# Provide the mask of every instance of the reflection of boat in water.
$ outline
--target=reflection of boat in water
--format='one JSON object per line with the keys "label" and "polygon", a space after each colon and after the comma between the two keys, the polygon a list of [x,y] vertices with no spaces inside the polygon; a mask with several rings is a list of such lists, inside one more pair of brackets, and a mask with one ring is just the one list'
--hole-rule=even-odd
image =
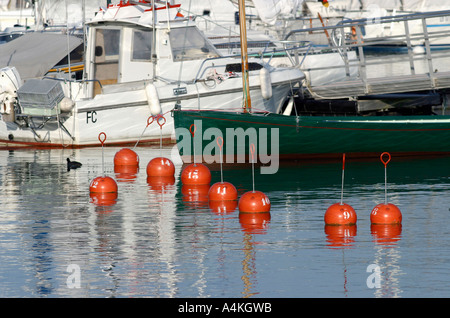
{"label": "reflection of boat in water", "polygon": [[[241,101],[242,74],[239,62],[236,58],[223,58],[189,19],[175,19],[179,5],[160,5],[154,10],[145,3],[110,5],[106,11],[101,10],[89,24],[84,76],[80,81],[50,79],[29,79],[22,86],[20,77],[10,69],[3,70],[11,79],[3,78],[3,87],[11,88],[2,101],[5,105],[0,123],[0,141],[3,146],[14,147],[32,146],[53,147],[66,147],[99,146],[97,138],[99,131],[103,131],[108,135],[106,144],[134,144],[140,138],[148,117],[160,114],[165,115],[177,104],[186,109],[200,109],[207,106],[219,109],[235,108]],[[258,61],[251,61],[250,88],[254,97],[254,107],[275,112],[288,94],[305,77],[300,70],[289,68],[275,68]],[[173,122],[170,116],[166,115],[167,122],[162,129],[156,124],[150,125],[140,140],[140,144],[159,141],[161,131],[164,141],[173,138]]]}

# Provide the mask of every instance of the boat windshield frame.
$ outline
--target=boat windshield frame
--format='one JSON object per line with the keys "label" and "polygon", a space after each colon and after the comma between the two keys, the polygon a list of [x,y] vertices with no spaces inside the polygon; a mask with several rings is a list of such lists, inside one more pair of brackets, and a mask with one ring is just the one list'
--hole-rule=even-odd
{"label": "boat windshield frame", "polygon": [[187,26],[186,26],[170,29],[169,36],[170,45],[172,52],[173,61],[176,62],[191,60],[202,60],[212,58],[220,57],[221,55],[215,47],[205,35],[195,26]]}

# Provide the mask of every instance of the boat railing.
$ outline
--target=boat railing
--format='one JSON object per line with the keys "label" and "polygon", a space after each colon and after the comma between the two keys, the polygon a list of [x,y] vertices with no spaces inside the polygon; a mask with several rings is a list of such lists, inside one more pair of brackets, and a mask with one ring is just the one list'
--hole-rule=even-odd
{"label": "boat railing", "polygon": [[[269,49],[266,46],[263,51],[258,52],[254,52],[248,53],[249,57],[264,59],[262,58],[268,58],[268,61],[265,63],[269,63],[271,59],[279,54],[283,54],[288,57],[292,64],[292,68],[302,64],[305,56],[307,55],[313,45],[310,41],[291,41],[285,40],[287,41],[280,41],[280,43],[284,45],[284,48],[279,48]],[[240,54],[233,54],[231,55],[226,55],[214,57],[203,59],[194,78],[192,82],[195,83],[199,81],[203,76],[209,67],[208,62],[221,60],[238,59],[242,58]],[[299,56],[303,56],[302,60],[299,59]]]}
{"label": "boat railing", "polygon": [[[292,30],[285,36],[284,40],[303,40],[308,38],[308,34],[320,32],[324,32],[329,40],[328,48],[338,50],[344,61],[343,65],[332,66],[335,68],[344,68],[347,76],[347,81],[351,81],[349,69],[356,67],[358,71],[357,80],[361,81],[364,87],[364,95],[373,93],[372,87],[367,82],[377,77],[380,81],[384,78],[396,76],[410,76],[427,75],[431,89],[436,88],[436,77],[438,72],[449,72],[450,78],[450,10],[445,11],[438,11],[379,17],[372,17],[357,19],[345,19],[333,25]],[[318,65],[303,71],[320,70],[322,66]],[[356,58],[350,59],[348,53],[356,50]],[[380,72],[380,69],[390,69],[390,73]],[[442,58],[449,58],[448,62],[443,64]],[[387,55],[386,52],[395,53]],[[450,86],[450,82],[446,85]]]}

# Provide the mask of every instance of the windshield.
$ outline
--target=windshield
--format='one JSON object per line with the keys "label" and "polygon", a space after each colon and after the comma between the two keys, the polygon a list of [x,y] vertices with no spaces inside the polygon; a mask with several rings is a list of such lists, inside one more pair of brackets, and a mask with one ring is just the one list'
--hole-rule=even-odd
{"label": "windshield", "polygon": [[214,47],[200,32],[197,28],[193,27],[187,27],[183,28],[175,28],[171,29],[170,34],[170,42],[174,61],[201,59],[214,57],[218,57],[219,55]]}

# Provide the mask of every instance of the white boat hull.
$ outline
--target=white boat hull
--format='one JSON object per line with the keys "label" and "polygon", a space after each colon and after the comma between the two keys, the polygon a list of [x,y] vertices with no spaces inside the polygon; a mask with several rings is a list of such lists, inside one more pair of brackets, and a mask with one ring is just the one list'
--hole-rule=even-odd
{"label": "white boat hull", "polygon": [[[144,82],[135,84],[143,89],[127,90],[125,94],[120,88],[120,84],[108,89],[110,93],[101,94],[90,100],[77,102],[70,116],[59,115],[60,123],[58,125],[58,117],[54,117],[42,127],[39,127],[39,119],[33,119],[36,125],[33,130],[29,127],[22,127],[12,122],[0,121],[0,147],[25,147],[29,146],[40,147],[79,147],[102,146],[98,138],[100,133],[105,133],[107,137],[103,145],[135,145],[139,140],[139,145],[150,144],[159,144],[161,137],[164,143],[175,142],[175,133],[171,111],[177,103],[184,109],[234,110],[241,111],[243,92],[235,82],[243,80],[239,77],[219,83],[211,82],[207,84],[199,83],[178,87],[178,85],[165,85],[158,88],[162,112],[166,122],[160,119],[161,127],[152,117],[144,89]],[[276,76],[286,76],[286,72],[278,74],[272,74],[272,97],[266,100],[262,97],[261,88],[258,78],[254,76],[255,85],[250,85],[250,91],[253,109],[275,112],[298,82],[298,70],[292,69],[292,81],[288,79],[284,81]],[[174,89],[178,89],[184,93],[177,96],[173,94]],[[131,83],[126,83],[128,89]]]}

